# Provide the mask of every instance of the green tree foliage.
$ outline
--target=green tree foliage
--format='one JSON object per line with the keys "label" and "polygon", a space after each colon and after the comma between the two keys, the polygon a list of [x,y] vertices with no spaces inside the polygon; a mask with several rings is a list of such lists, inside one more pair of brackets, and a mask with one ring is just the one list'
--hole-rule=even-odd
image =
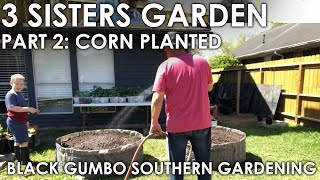
{"label": "green tree foliage", "polygon": [[243,64],[233,55],[221,54],[219,55],[213,56],[213,57],[209,59],[209,63],[211,68],[224,68],[237,66],[241,66]]}
{"label": "green tree foliage", "polygon": [[252,34],[240,34],[237,38],[235,44],[232,39],[229,41],[223,41],[222,45],[221,45],[220,49],[223,55],[224,54],[229,54],[229,55],[237,48],[245,42],[254,35]]}
{"label": "green tree foliage", "polygon": [[196,49],[191,49],[191,53],[194,54],[201,56],[203,56],[203,52],[202,54],[198,48],[194,48]]}
{"label": "green tree foliage", "polygon": [[281,26],[285,24],[285,23],[278,22],[274,21],[269,21],[270,25],[271,23],[271,28],[274,29]]}
{"label": "green tree foliage", "polygon": [[261,12],[260,4],[261,4],[260,0],[254,0],[253,3],[256,9],[260,12]]}
{"label": "green tree foliage", "polygon": [[234,44],[233,40],[223,42],[220,48],[221,54],[215,55],[209,59],[209,63],[212,69],[213,68],[223,68],[237,66],[241,66],[242,64],[232,53],[233,51],[245,42],[251,37],[254,35],[252,34],[242,34],[238,36],[236,41]]}

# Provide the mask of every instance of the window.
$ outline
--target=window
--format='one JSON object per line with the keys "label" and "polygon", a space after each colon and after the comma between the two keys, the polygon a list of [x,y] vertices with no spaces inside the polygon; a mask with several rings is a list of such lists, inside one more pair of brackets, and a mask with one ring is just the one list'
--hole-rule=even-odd
{"label": "window", "polygon": [[[0,49],[0,114],[5,113],[7,112],[4,100],[5,98],[6,93],[11,89],[10,82],[10,78],[12,74],[14,74],[18,73],[23,75],[26,77],[25,55],[25,54],[24,50],[16,49],[12,49],[12,45],[11,47],[7,47],[7,49]],[[27,91],[27,87],[25,83],[25,88],[22,93],[26,99],[27,101],[28,96]]]}
{"label": "window", "polygon": [[[77,49],[78,68],[79,88],[81,90],[87,90],[92,89],[94,85],[100,86],[104,88],[109,88],[114,87],[115,83],[114,70],[114,62],[113,51],[108,49],[97,50],[91,47],[89,49],[83,50]],[[88,42],[81,42],[81,44],[90,43]]]}
{"label": "window", "polygon": [[[81,26],[80,24],[82,24],[84,14],[83,16],[83,4],[96,4],[96,1],[98,0],[68,0],[61,3],[68,4],[81,4],[81,6],[82,8],[77,10],[77,22],[80,23],[79,25]],[[71,8],[66,8],[68,9],[64,12],[66,13],[68,18],[68,22],[71,22],[72,12]],[[67,26],[71,26],[71,24],[67,24]]]}
{"label": "window", "polygon": [[33,50],[33,54],[34,76],[37,106],[41,113],[73,113],[72,102],[72,89],[69,50],[52,50],[55,41],[47,40],[45,45],[46,49],[42,50]]}

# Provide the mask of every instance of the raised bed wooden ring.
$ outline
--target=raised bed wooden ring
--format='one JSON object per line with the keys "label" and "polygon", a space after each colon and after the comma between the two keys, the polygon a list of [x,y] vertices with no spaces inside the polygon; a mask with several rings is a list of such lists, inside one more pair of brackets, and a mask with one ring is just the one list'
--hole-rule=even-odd
{"label": "raised bed wooden ring", "polygon": [[[211,138],[212,138],[210,154],[210,161],[212,162],[213,168],[213,169],[217,169],[220,163],[222,162],[226,162],[230,163],[231,166],[238,162],[243,163],[246,159],[246,134],[243,132],[239,130],[220,126],[213,126],[211,130]],[[193,162],[195,159],[193,152],[191,156]],[[189,143],[188,146],[190,145]]]}
{"label": "raised bed wooden ring", "polygon": [[246,134],[243,132],[239,130],[220,126],[214,126],[216,127],[212,127],[212,131],[219,130],[223,130],[223,131],[232,133],[240,136],[241,138],[236,140],[236,141],[231,142],[227,142],[218,144],[214,143],[211,144],[211,160],[213,163],[213,168],[216,169],[221,162],[228,162],[231,164],[229,165],[233,165],[237,162],[243,163],[246,159]]}
{"label": "raised bed wooden ring", "polygon": [[[60,137],[56,139],[56,159],[59,163],[58,168],[59,172],[64,172],[64,166],[69,162],[73,162],[77,164],[79,162],[93,162],[94,164],[98,163],[108,162],[114,164],[117,162],[123,162],[128,168],[132,158],[137,148],[143,139],[143,135],[140,133],[135,131],[118,129],[107,129],[103,130],[97,130],[77,132]],[[128,144],[114,148],[109,149],[93,150],[81,150],[67,147],[63,147],[63,143],[73,138],[79,137],[85,135],[98,135],[109,134],[111,133],[117,135],[125,135],[129,137],[133,137],[139,140],[129,144]],[[143,149],[138,155],[136,161],[140,163],[143,161]],[[108,139],[105,140],[108,141]]]}

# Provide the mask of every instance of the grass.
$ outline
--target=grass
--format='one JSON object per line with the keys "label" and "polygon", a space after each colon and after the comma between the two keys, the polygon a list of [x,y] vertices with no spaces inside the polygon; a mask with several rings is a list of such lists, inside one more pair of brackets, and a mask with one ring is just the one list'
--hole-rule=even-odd
{"label": "grass", "polygon": [[[303,175],[268,175],[264,174],[260,175],[222,175],[215,171],[213,175],[213,179],[279,179],[283,180],[290,179],[320,179],[320,171],[319,167],[320,163],[320,134],[319,130],[315,129],[298,126],[292,126],[275,129],[264,128],[259,126],[254,122],[250,122],[235,126],[228,124],[220,124],[222,125],[238,129],[245,132],[247,135],[246,143],[247,151],[247,161],[253,162],[258,161],[265,163],[266,162],[304,162],[313,161],[316,165],[317,171],[313,176]],[[55,151],[54,140],[58,137],[78,130],[49,130],[41,133],[41,146],[31,153],[31,159],[38,161],[42,161],[51,162],[55,161]],[[165,145],[166,143],[164,138],[150,139],[145,143],[144,147],[145,161],[153,162],[166,160]],[[77,179],[77,176],[74,176],[63,174],[57,175],[47,175],[43,176],[39,175],[34,175],[27,178],[29,179]],[[168,179],[168,176],[164,174],[159,176],[154,174],[146,176],[141,175],[135,176],[131,176],[131,179],[141,180],[158,179]],[[0,179],[24,179],[23,175],[9,175],[5,172],[0,172]],[[195,175],[189,175],[184,178],[189,180],[197,179]],[[123,177],[107,177],[104,179],[123,179]]]}

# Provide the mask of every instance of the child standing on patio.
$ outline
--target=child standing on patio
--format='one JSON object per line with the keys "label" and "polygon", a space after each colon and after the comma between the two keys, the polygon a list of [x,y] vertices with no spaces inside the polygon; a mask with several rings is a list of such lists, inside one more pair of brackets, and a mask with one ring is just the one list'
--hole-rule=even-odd
{"label": "child standing on patio", "polygon": [[5,97],[5,102],[7,110],[7,124],[14,137],[14,150],[15,156],[18,162],[22,162],[23,166],[30,162],[34,165],[36,163],[31,161],[29,157],[28,140],[28,112],[33,114],[38,112],[38,110],[32,107],[28,107],[24,97],[21,93],[24,87],[25,79],[24,75],[19,74],[15,74],[11,76],[10,84],[12,87],[10,91],[8,91]]}

